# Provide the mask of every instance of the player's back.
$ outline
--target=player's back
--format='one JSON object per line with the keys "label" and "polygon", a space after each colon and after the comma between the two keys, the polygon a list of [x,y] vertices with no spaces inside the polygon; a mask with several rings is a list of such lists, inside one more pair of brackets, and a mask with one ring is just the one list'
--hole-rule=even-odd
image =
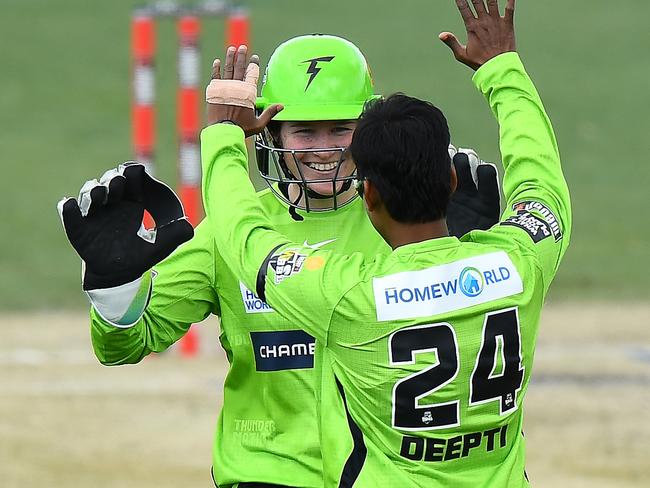
{"label": "player's back", "polygon": [[[223,162],[221,178],[233,177],[221,201],[236,201],[243,217],[237,218],[220,211],[211,214],[216,226],[232,227],[234,240],[215,237],[217,247],[232,258],[232,270],[290,322],[301,325],[317,339],[316,363],[325,486],[385,487],[509,487],[525,486],[521,406],[530,377],[541,304],[568,245],[571,226],[570,200],[552,127],[539,98],[516,53],[507,52],[483,65],[474,76],[474,82],[487,98],[500,124],[500,144],[504,168],[503,188],[506,205],[500,224],[485,232],[472,232],[460,241],[446,237],[399,246],[389,255],[370,260],[362,254],[342,255],[301,245],[301,240],[278,234],[260,216],[258,201],[250,195],[237,201],[237,195],[250,185],[236,184],[236,175],[244,182],[241,163],[233,159]],[[236,259],[230,248],[243,252],[244,259]]]}
{"label": "player's back", "polygon": [[[320,370],[322,379],[322,433],[327,486],[337,486],[341,480],[357,477],[354,486],[421,486],[434,487],[525,486],[521,406],[531,372],[540,311],[545,289],[537,257],[520,241],[529,238],[516,229],[500,226],[491,232],[473,232],[474,242],[462,242],[450,237],[404,246],[366,268],[363,279],[347,293],[335,309]],[[340,449],[342,436],[347,438],[348,449]]]}

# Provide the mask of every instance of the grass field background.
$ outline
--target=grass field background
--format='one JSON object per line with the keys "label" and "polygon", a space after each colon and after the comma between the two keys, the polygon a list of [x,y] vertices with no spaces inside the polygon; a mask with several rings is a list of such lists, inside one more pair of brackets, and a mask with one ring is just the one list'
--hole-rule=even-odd
{"label": "grass field background", "polygon": [[[83,0],[1,0],[0,29],[3,40],[0,52],[0,148],[2,175],[0,182],[4,205],[0,246],[0,310],[23,310],[85,307],[85,300],[79,290],[79,263],[64,237],[54,206],[63,195],[75,195],[84,181],[131,157],[129,105],[129,20],[134,1],[98,2]],[[517,5],[518,48],[541,93],[556,130],[574,206],[574,239],[551,292],[553,300],[610,299],[648,300],[650,288],[646,275],[650,236],[646,206],[650,180],[649,147],[650,119],[644,114],[650,103],[648,55],[650,4],[643,0],[615,2],[603,0],[518,0]],[[452,0],[355,1],[319,0],[298,3],[287,0],[250,0],[253,48],[265,61],[279,42],[302,33],[324,32],[346,36],[358,44],[371,64],[378,91],[388,93],[399,90],[431,100],[446,111],[456,145],[475,147],[484,159],[498,161],[497,130],[487,105],[470,83],[471,71],[455,62],[447,48],[436,39],[442,29],[462,34],[462,26]],[[160,26],[158,68],[158,174],[172,184],[175,180],[175,30],[169,20]],[[207,80],[211,58],[223,52],[223,23],[213,20],[204,23],[204,73]]]}

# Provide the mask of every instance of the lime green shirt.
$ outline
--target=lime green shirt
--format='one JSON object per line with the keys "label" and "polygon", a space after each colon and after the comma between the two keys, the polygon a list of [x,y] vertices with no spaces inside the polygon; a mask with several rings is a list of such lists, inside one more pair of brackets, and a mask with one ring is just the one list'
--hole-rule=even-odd
{"label": "lime green shirt", "polygon": [[[319,421],[325,486],[390,487],[525,487],[525,449],[522,431],[523,402],[531,374],[540,313],[545,296],[567,246],[571,224],[570,201],[552,128],[541,102],[516,53],[504,53],[478,69],[473,81],[486,97],[500,124],[500,142],[505,170],[503,189],[508,204],[499,224],[488,231],[473,231],[461,240],[450,237],[407,245],[369,258],[367,254],[310,248],[280,231],[266,216],[248,180],[243,132],[237,126],[218,125],[206,128],[202,133],[203,193],[208,222],[223,231],[215,234],[216,246],[237,276],[290,322],[299,325],[317,340],[316,368]],[[301,485],[301,477],[290,484]]]}
{"label": "lime green shirt", "polygon": [[[214,437],[213,458],[214,477],[221,487],[240,482],[259,482],[315,488],[322,485],[322,469],[315,403],[313,366],[315,339],[302,330],[302,324],[286,319],[272,309],[236,278],[231,269],[229,261],[217,252],[214,235],[222,232],[205,219],[196,229],[194,238],[180,247],[169,257],[154,268],[152,295],[143,316],[132,328],[119,328],[104,321],[95,311],[91,312],[91,335],[95,354],[102,363],[110,365],[136,363],[151,352],[161,352],[182,337],[193,323],[198,323],[211,314],[220,316],[220,340],[230,363],[224,385],[223,402]],[[302,213],[304,221],[294,221],[283,204],[268,189],[255,196],[265,215],[276,229],[301,244],[344,252],[358,252],[370,256],[391,251],[368,221],[360,198],[336,211]]]}

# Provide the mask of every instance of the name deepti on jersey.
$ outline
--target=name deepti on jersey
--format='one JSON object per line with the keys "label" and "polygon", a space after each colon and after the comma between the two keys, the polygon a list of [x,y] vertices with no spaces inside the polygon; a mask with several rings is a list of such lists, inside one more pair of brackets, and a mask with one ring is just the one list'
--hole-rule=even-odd
{"label": "name deepti on jersey", "polygon": [[441,438],[427,438],[411,436],[403,436],[400,451],[400,456],[413,461],[439,462],[452,460],[469,456],[475,450],[482,449],[486,452],[490,452],[496,449],[505,448],[507,444],[507,431],[508,423],[500,427],[481,432],[474,432],[445,439]]}
{"label": "name deepti on jersey", "polygon": [[505,252],[501,251],[465,259],[444,265],[417,271],[404,272],[373,279],[373,287],[378,321],[425,317],[469,307],[517,294],[524,290],[521,278],[513,263]]}

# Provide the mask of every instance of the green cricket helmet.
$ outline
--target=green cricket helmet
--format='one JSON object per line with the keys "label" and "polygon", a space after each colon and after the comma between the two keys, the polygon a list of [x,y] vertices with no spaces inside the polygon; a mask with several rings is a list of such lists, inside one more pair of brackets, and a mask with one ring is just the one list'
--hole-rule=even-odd
{"label": "green cricket helmet", "polygon": [[[256,106],[260,112],[274,104],[282,104],[284,108],[272,121],[309,121],[354,120],[360,116],[366,102],[379,97],[373,93],[373,83],[368,65],[361,51],[352,43],[340,37],[316,34],[296,37],[281,44],[274,52],[269,60],[262,82],[261,95],[257,100]],[[256,140],[256,151],[258,166],[261,175],[279,197],[291,206],[309,211],[309,198],[305,198],[305,205],[299,205],[288,198],[287,187],[292,184],[298,185],[307,196],[313,198],[333,198],[333,206],[317,210],[335,209],[345,203],[337,202],[336,195],[348,189],[356,175],[339,175],[340,164],[346,156],[346,148],[322,148],[314,150],[294,150],[282,148],[266,129]],[[298,164],[298,175],[292,174],[284,161],[284,154],[289,153],[320,152],[336,152],[340,154],[336,175],[332,178],[316,180],[304,178]],[[321,195],[308,188],[308,183],[332,182],[333,195]],[[344,182],[343,186],[336,192],[338,182]],[[275,183],[280,191],[276,191]]]}

